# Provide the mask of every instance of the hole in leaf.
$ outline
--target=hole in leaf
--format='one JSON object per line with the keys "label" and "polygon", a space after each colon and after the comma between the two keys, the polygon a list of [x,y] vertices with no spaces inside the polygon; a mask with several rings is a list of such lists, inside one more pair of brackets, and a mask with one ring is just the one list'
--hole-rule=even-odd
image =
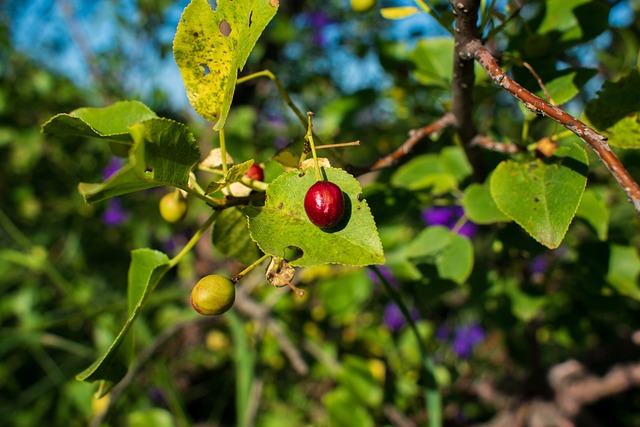
{"label": "hole in leaf", "polygon": [[252,24],[252,17],[253,11],[251,11],[249,16],[249,20],[248,25],[250,28]]}
{"label": "hole in leaf", "polygon": [[294,261],[300,258],[304,255],[304,251],[299,247],[292,245],[288,245],[284,250],[284,259],[289,262]]}
{"label": "hole in leaf", "polygon": [[232,30],[230,25],[226,20],[222,20],[219,25],[219,29],[221,33],[224,37],[228,37],[230,35],[231,31]]}
{"label": "hole in leaf", "polygon": [[207,64],[203,63],[198,64],[203,68],[203,72],[205,76],[210,74],[210,70]]}

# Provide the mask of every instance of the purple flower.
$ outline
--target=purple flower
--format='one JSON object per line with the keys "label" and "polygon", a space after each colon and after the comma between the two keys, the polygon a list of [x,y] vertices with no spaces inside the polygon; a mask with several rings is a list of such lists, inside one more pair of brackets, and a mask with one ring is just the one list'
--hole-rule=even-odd
{"label": "purple flower", "polygon": [[308,12],[305,17],[305,27],[308,26],[312,28],[312,37],[313,43],[321,47],[324,47],[326,42],[326,38],[324,33],[324,29],[331,23],[330,17],[326,13],[322,11]]}
{"label": "purple flower", "polygon": [[[436,226],[438,225],[445,226],[451,230],[455,227],[458,222],[465,214],[464,209],[460,206],[433,206],[426,209],[422,212],[422,219],[428,226]],[[457,231],[458,234],[470,239],[474,237],[478,230],[478,225],[468,220],[467,219]]]}
{"label": "purple flower", "polygon": [[533,258],[527,267],[531,276],[538,276],[543,275],[546,271],[548,267],[548,261],[545,255],[540,255]]}
{"label": "purple flower", "polygon": [[108,179],[116,173],[122,166],[122,161],[121,159],[117,157],[113,157],[109,162],[102,172],[103,179],[106,180]]}
{"label": "purple flower", "polygon": [[122,208],[121,200],[117,198],[108,199],[108,203],[106,211],[102,215],[102,221],[108,226],[116,226],[122,224],[128,220],[128,212]]}
{"label": "purple flower", "polygon": [[[385,323],[389,329],[395,332],[401,329],[406,324],[406,320],[399,307],[395,302],[391,302],[386,305],[383,316]],[[410,312],[411,317],[414,321],[419,319],[419,313],[414,307]]]}
{"label": "purple flower", "polygon": [[466,325],[460,326],[455,328],[453,340],[451,346],[454,353],[460,358],[465,359],[470,356],[474,348],[484,340],[485,336],[485,331],[479,324],[471,323]]}
{"label": "purple flower", "polygon": [[451,334],[450,326],[443,324],[438,327],[435,333],[435,339],[441,342],[447,342]]}

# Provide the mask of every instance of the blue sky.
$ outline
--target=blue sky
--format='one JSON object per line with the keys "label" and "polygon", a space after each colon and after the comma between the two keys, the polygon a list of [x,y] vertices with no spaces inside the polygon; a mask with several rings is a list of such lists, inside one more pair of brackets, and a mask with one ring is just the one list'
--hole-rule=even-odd
{"label": "blue sky", "polygon": [[[86,59],[78,45],[78,37],[96,57],[106,54],[118,43],[125,58],[126,69],[125,88],[134,97],[144,100],[154,89],[161,88],[169,95],[173,109],[182,110],[189,107],[178,69],[170,54],[162,58],[141,32],[133,29],[142,25],[134,0],[99,0],[95,1],[79,0],[8,0],[7,10],[11,21],[11,36],[15,48],[40,62],[45,66],[75,81],[79,86],[84,87],[94,84]],[[384,73],[375,55],[367,55],[361,58],[337,45],[331,47],[332,56],[330,68],[337,85],[347,93],[369,87],[379,89],[385,85]],[[389,39],[411,43],[420,37],[446,34],[430,16],[423,14],[418,14],[411,17],[391,23],[384,36]],[[154,36],[161,42],[168,43],[172,41],[180,15],[188,0],[175,1],[166,11],[163,24]],[[611,10],[610,21],[612,26],[627,26],[632,15],[630,2],[620,2]],[[324,30],[330,43],[340,37],[340,32],[349,31],[349,21],[328,26]],[[60,8],[70,4],[74,18],[70,20]],[[412,0],[397,0],[396,5],[413,5]],[[75,24],[75,40],[70,29],[70,21]],[[126,22],[131,25],[118,25],[119,20]],[[343,1],[348,8],[348,0]],[[395,2],[385,2],[386,6]]]}

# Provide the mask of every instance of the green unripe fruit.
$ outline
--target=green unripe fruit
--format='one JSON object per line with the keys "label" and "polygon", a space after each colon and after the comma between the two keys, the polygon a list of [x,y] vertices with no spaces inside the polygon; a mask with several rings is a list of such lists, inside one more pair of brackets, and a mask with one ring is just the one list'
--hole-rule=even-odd
{"label": "green unripe fruit", "polygon": [[187,212],[188,206],[186,200],[180,195],[173,192],[164,195],[160,201],[159,208],[162,218],[169,223],[174,223],[184,218]]}
{"label": "green unripe fruit", "polygon": [[376,4],[376,0],[351,0],[350,3],[351,3],[351,7],[354,12],[363,13],[365,13],[370,11],[374,8]]}
{"label": "green unripe fruit", "polygon": [[219,275],[209,275],[202,278],[194,287],[191,292],[190,301],[193,308],[200,314],[209,316],[222,314],[231,308],[235,301],[235,284],[229,279]]}

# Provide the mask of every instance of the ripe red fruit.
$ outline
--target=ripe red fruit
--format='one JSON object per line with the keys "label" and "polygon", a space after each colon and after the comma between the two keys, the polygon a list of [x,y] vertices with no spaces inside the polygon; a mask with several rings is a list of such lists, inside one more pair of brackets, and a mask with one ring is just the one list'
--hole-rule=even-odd
{"label": "ripe red fruit", "polygon": [[253,163],[246,173],[245,174],[246,177],[253,180],[259,181],[263,181],[264,179],[264,172],[262,168],[256,163]]}
{"label": "ripe red fruit", "polygon": [[310,221],[319,228],[330,228],[336,226],[340,221],[344,213],[344,200],[342,191],[338,185],[328,181],[318,181],[310,187],[305,196],[304,203],[305,211]]}

